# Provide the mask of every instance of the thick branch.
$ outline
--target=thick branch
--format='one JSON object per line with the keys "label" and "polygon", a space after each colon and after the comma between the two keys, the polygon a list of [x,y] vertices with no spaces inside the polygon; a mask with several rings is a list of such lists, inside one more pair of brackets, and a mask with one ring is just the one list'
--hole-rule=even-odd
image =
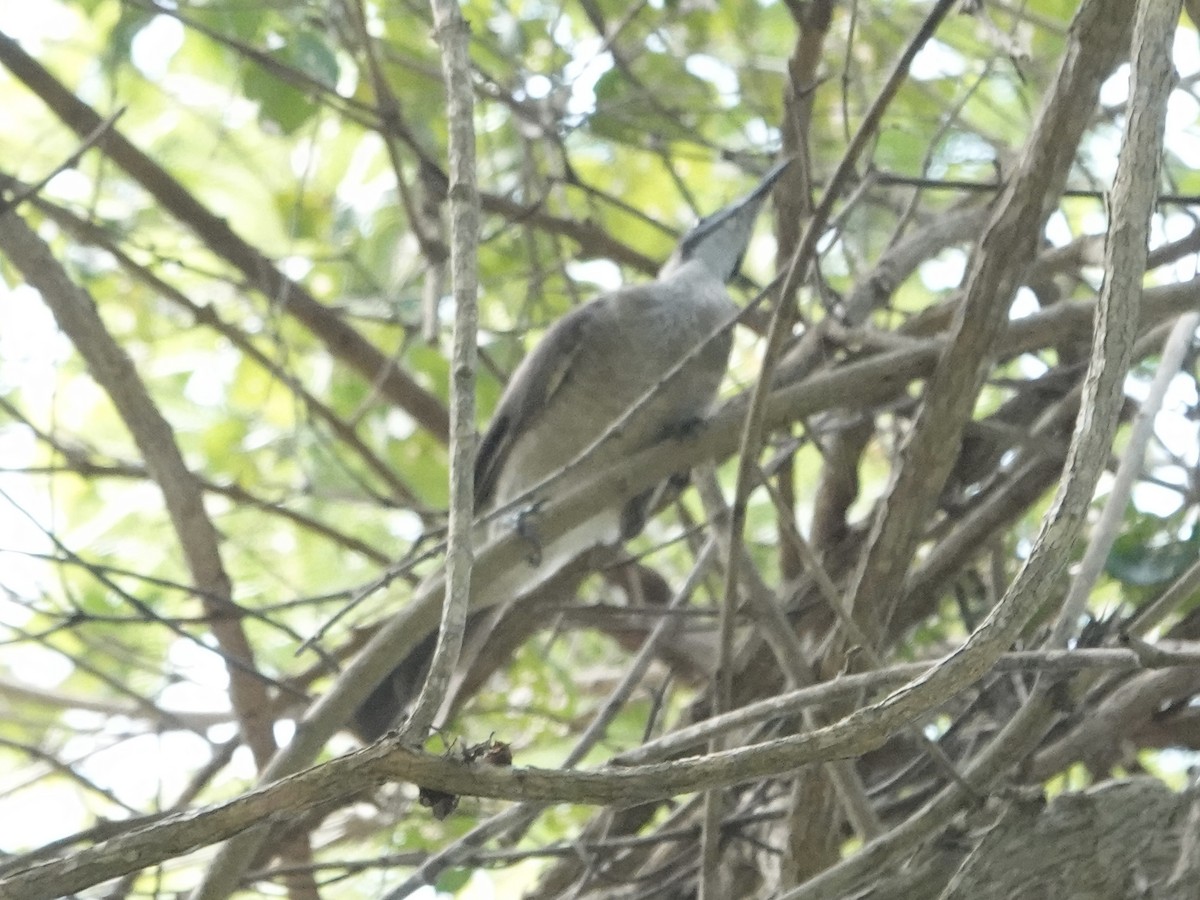
{"label": "thick branch", "polygon": [[1073,38],[1017,169],[996,205],[971,260],[965,282],[966,301],[959,307],[948,346],[925,390],[924,399],[871,532],[869,547],[851,588],[853,610],[870,610],[881,625],[889,619],[897,593],[952,466],[976,397],[993,362],[1013,298],[1028,265],[1033,261],[1045,222],[1061,193],[1081,137],[1090,123],[1101,86],[1125,51],[1129,20],[1118,11],[1091,16],[1102,4],[1084,5],[1073,27]]}

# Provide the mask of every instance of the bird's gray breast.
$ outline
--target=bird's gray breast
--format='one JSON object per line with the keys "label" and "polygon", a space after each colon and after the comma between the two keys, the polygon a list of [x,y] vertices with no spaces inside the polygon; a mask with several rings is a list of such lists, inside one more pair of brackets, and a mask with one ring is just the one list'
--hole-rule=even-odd
{"label": "bird's gray breast", "polygon": [[[599,468],[659,440],[709,412],[727,366],[731,340],[729,329],[720,330],[736,311],[719,279],[685,276],[623,290],[598,300],[567,370],[533,426],[515,441],[497,481],[495,502],[504,503],[575,459],[607,431],[608,435],[581,466],[581,474]],[[653,395],[624,420],[623,416],[653,389]]]}

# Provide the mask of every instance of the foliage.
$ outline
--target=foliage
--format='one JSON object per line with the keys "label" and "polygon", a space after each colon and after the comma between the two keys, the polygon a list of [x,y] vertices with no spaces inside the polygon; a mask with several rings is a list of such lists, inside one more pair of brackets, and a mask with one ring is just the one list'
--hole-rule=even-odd
{"label": "foliage", "polygon": [[[3,651],[0,657],[0,849],[10,854],[63,851],[109,837],[152,816],[227,801],[254,785],[264,743],[288,741],[295,721],[438,560],[397,567],[445,525],[450,324],[446,95],[430,11],[404,2],[311,4],[50,0],[34,11],[0,11],[0,187],[74,283],[95,302],[105,334],[127,354],[203,495],[235,613],[201,581],[158,469],[114,398],[1,239],[0,405]],[[779,152],[804,152],[804,169],[777,191],[775,228],[762,228],[733,293],[745,304],[788,263],[843,154],[930,4],[480,3],[462,3],[470,34],[482,209],[479,404],[485,420],[515,364],[551,321],[605,289],[649,279],[687,225],[744,192]],[[816,681],[941,657],[961,644],[1011,585],[1049,513],[1085,377],[1110,187],[1125,119],[1128,65],[1112,66],[1062,186],[1036,199],[1050,214],[1005,319],[1030,331],[1016,351],[994,341],[969,419],[932,460],[904,456],[933,364],[893,385],[884,373],[772,430],[747,506],[742,598],[759,585],[788,616]],[[943,21],[891,101],[836,203],[799,293],[781,377],[817,379],[958,328],[952,316],[997,198],[1017,167],[1068,47],[1077,3],[987,4]],[[902,822],[948,783],[917,738],[929,734],[963,772],[1033,690],[1035,674],[1011,663],[980,678],[849,767],[881,830],[865,832],[828,764],[724,791],[725,843],[718,851],[700,841],[699,795],[609,809],[559,804],[429,872],[441,891],[464,895],[490,879],[498,896],[603,896],[613,882],[671,883],[661,896],[692,896],[706,852],[745,897],[798,885]],[[487,654],[441,741],[458,748],[496,739],[512,746],[517,766],[559,767],[664,612],[646,599],[659,579],[678,590],[723,511],[689,488],[626,547],[623,575],[605,569],[539,607],[505,653]],[[1068,622],[1073,641],[1110,647],[1161,597],[1174,601],[1134,636],[1191,641],[1197,629],[1197,360],[1189,350],[1154,420],[1156,430],[1103,575],[1089,589],[1092,623]],[[419,805],[415,786],[396,784],[306,813],[257,865],[246,892],[377,897],[509,803],[466,796],[442,822]],[[1164,682],[1126,667],[1059,678],[1076,710],[1057,710],[1012,779],[1039,786],[1083,763],[1097,783],[1142,766],[1169,772],[1194,745],[1194,678]],[[1176,88],[1163,161],[1163,197],[1153,217],[1144,317],[1111,468],[1121,459],[1172,323],[1200,304],[1194,285],[1194,78]],[[708,714],[726,552],[582,764],[592,767]],[[946,473],[887,592],[853,613],[879,657],[856,651],[790,534],[799,530],[843,597],[851,597],[901,465]],[[761,639],[770,626],[748,602],[738,614],[734,704],[752,703],[799,686]],[[904,683],[885,670],[871,692],[809,712],[767,715],[724,739],[731,748],[820,727]],[[203,849],[129,875],[120,893],[163,895],[195,886],[213,854]],[[1061,562],[1050,604],[1014,648],[1043,650],[1076,561],[1101,535],[1096,517]],[[735,403],[755,387],[766,341],[741,328],[723,396]],[[266,699],[258,726],[234,707],[239,677]],[[1174,45],[1178,67],[1195,69],[1196,29],[1182,20]],[[1084,740],[1076,726],[1102,708],[1115,724],[1103,741]],[[1126,710],[1118,686],[1142,678],[1152,700]],[[232,662],[226,619],[243,632],[254,659]],[[738,461],[725,453],[716,474],[732,503]],[[326,760],[357,745],[345,731],[323,749]]]}

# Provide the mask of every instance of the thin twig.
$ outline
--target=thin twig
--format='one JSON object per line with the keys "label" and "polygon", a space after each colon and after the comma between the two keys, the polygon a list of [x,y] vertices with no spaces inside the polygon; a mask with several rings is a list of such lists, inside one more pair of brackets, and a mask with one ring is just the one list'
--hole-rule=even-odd
{"label": "thin twig", "polygon": [[475,454],[475,384],[478,280],[477,261],[480,210],[475,181],[475,152],[474,111],[468,43],[469,29],[455,0],[431,0],[435,23],[435,36],[440,46],[448,105],[450,172],[450,210],[451,268],[455,307],[452,365],[450,503],[444,601],[438,640],[424,685],[399,738],[421,746],[443,701],[460,654],[470,598],[473,561],[472,526],[474,507],[473,474]]}
{"label": "thin twig", "polygon": [[68,169],[74,168],[86,151],[97,144],[107,134],[111,131],[116,122],[125,111],[127,107],[120,107],[97,125],[84,138],[74,152],[42,179],[20,190],[7,200],[0,200],[0,217],[16,209],[26,200],[37,195],[55,176]]}

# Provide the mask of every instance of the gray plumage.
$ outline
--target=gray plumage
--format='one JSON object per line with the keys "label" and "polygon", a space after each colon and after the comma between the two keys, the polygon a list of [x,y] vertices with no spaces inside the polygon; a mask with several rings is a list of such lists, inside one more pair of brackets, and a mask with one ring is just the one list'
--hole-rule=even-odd
{"label": "gray plumage", "polygon": [[[727,368],[732,329],[721,330],[737,312],[725,285],[736,274],[764,200],[790,160],[778,163],[749,195],[701,221],[685,235],[656,281],[606,294],[569,313],[555,323],[513,373],[481,441],[476,460],[474,487],[477,514],[510,502],[573,461],[605,434],[653,387],[654,395],[577,466],[575,477],[584,477],[671,435],[708,414]],[[523,597],[592,546],[614,544],[641,526],[641,497],[621,509],[608,509],[538,549],[539,565],[518,567],[485,588],[506,603]],[[388,729],[418,689],[434,645],[432,635],[380,685],[356,713],[356,727],[360,735],[371,740]],[[494,535],[509,525],[503,517],[489,531]],[[694,353],[679,371],[667,377],[682,359]]]}
{"label": "gray plumage", "polygon": [[[512,376],[479,447],[475,472],[476,510],[506,503],[576,458],[619,419],[651,388],[661,385],[652,398],[581,465],[580,473],[593,471],[657,441],[708,413],[727,366],[731,340],[729,330],[716,333],[737,312],[724,286],[736,274],[763,201],[790,160],[777,164],[750,195],[701,221],[687,233],[655,282],[626,288],[601,297],[569,313],[553,325]],[[668,373],[707,339],[708,343],[679,372],[663,383]]]}
{"label": "gray plumage", "polygon": [[[669,281],[623,289],[576,309],[557,322],[516,371],[481,444],[476,469],[476,494],[479,510],[507,502],[575,459],[655,386],[660,385],[654,395],[580,464],[580,473],[591,472],[667,436],[675,428],[704,416],[712,403],[727,365],[731,341],[729,330],[716,334],[737,313],[722,284],[711,277],[700,263],[692,262],[681,268]],[[663,379],[686,355],[697,353],[673,378]]]}

